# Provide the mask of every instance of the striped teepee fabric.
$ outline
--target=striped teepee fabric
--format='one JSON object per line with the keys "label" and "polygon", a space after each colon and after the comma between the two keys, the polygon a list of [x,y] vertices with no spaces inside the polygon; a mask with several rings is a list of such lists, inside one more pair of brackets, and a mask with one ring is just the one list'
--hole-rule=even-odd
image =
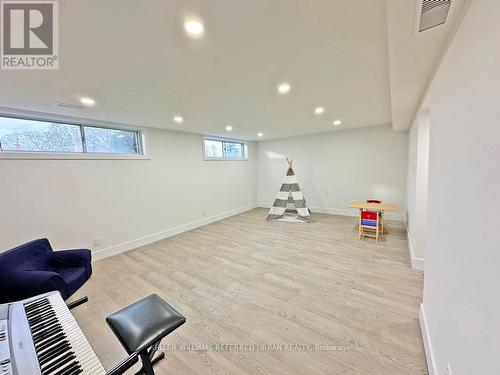
{"label": "striped teepee fabric", "polygon": [[288,165],[288,169],[280,190],[277,195],[273,205],[271,208],[267,217],[268,221],[273,220],[292,221],[311,222],[310,213],[305,200],[298,184],[298,182],[292,167],[293,160],[287,159]]}

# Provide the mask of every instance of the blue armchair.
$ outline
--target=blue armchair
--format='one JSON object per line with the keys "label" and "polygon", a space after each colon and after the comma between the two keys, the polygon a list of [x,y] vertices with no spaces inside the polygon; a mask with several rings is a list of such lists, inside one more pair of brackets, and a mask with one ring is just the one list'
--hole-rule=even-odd
{"label": "blue armchair", "polygon": [[10,302],[30,297],[50,291],[59,291],[65,300],[78,290],[90,277],[92,273],[90,250],[84,249],[60,251],[53,251],[48,239],[39,239],[17,247],[8,251],[0,253],[0,303]]}

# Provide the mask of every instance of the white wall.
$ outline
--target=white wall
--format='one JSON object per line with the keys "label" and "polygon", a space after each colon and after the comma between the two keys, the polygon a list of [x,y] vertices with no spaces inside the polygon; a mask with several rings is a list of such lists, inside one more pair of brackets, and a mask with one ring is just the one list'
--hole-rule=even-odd
{"label": "white wall", "polygon": [[414,123],[409,132],[408,160],[407,171],[407,226],[409,246],[412,254],[416,252],[416,244],[414,239],[416,238],[416,227],[415,223],[416,209],[416,189],[417,167],[417,155],[418,133],[418,125]]}
{"label": "white wall", "polygon": [[428,111],[422,110],[417,116],[410,130],[410,135],[408,161],[407,197],[408,209],[407,221],[410,256],[412,267],[420,270],[424,270],[425,253],[427,230],[427,210],[429,155],[430,116]]}
{"label": "white wall", "polygon": [[203,161],[200,135],[154,129],[149,129],[148,150],[151,160],[0,160],[0,192],[2,213],[0,217],[0,251],[32,239],[47,236],[56,248],[83,247],[91,248],[95,237],[102,237],[102,246],[93,250],[109,250],[105,254],[134,247],[207,221],[214,216],[219,218],[256,204],[256,144],[250,143],[250,161]]}
{"label": "white wall", "polygon": [[416,223],[416,252],[414,256],[421,259],[425,258],[425,253],[427,229],[428,185],[429,158],[430,136],[430,115],[428,111],[421,111],[417,117],[418,127],[417,162],[417,172],[416,199],[416,215],[415,219]]}
{"label": "white wall", "polygon": [[427,239],[423,311],[424,333],[428,338],[428,359],[431,363],[431,373],[445,375],[448,361],[453,375],[500,374],[500,300],[499,296],[500,276],[500,233],[498,229],[500,203],[500,0],[474,0],[444,58],[424,103],[424,108],[430,110],[430,146]]}
{"label": "white wall", "polygon": [[408,133],[394,133],[389,125],[348,130],[340,130],[320,134],[258,142],[258,176],[257,193],[259,205],[270,206],[273,202],[282,182],[286,169],[285,157],[295,158],[294,169],[307,202],[312,211],[342,214],[356,214],[356,211],[347,208],[351,201],[376,198],[389,203],[394,203],[401,207],[396,217],[402,220],[406,211],[406,178]]}

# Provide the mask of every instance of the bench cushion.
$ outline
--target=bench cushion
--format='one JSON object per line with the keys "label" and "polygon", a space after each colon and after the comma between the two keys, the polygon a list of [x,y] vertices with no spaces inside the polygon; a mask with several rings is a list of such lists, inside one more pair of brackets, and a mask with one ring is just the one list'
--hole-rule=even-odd
{"label": "bench cushion", "polygon": [[106,321],[129,354],[141,351],[160,341],[164,337],[186,322],[186,319],[166,302],[155,294],[153,294],[107,317]]}

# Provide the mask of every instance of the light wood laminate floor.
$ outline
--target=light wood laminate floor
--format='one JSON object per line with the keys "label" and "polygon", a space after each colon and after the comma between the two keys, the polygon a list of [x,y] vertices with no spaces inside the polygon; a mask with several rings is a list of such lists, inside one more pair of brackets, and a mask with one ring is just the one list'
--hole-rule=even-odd
{"label": "light wood laminate floor", "polygon": [[[71,299],[84,295],[89,295],[89,303],[74,310],[75,317],[107,369],[125,357],[126,353],[105,323],[106,316],[151,293],[156,293],[187,317],[187,323],[162,341],[168,345],[167,357],[156,368],[157,374],[355,374],[427,374],[418,318],[418,311],[422,293],[423,273],[410,269],[405,231],[401,223],[390,222],[391,233],[378,243],[371,239],[357,240],[356,218],[318,214],[313,214],[313,223],[266,223],[266,209],[256,209],[95,263],[92,279]],[[240,347],[229,348],[228,344],[241,345],[274,345],[268,350],[250,350]],[[216,344],[226,344],[226,350],[214,350]],[[299,345],[313,345],[301,351]]]}

